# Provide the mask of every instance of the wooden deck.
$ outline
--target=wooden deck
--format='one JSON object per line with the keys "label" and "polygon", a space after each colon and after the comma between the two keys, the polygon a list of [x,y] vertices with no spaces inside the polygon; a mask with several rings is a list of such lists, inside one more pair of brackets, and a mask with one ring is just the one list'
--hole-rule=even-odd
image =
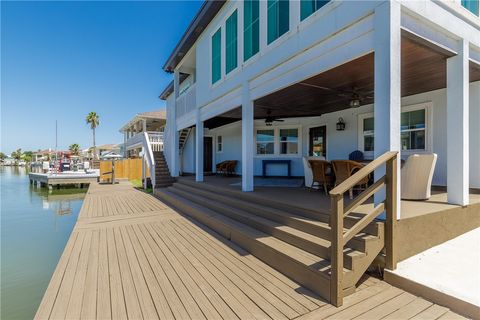
{"label": "wooden deck", "polygon": [[403,291],[373,277],[365,277],[357,292],[345,298],[342,308],[335,308],[235,245],[203,226],[182,216],[153,197],[131,187],[128,182],[115,185],[91,184],[78,220],[50,282],[36,315],[36,319],[71,319],[75,318],[92,319],[157,319],[322,319],[326,318],[401,319],[458,319],[463,318],[445,308]]}

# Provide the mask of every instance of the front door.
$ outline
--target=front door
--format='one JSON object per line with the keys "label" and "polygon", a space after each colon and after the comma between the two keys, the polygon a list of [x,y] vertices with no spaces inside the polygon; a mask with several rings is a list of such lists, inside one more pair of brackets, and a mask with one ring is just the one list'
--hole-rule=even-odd
{"label": "front door", "polygon": [[310,128],[309,135],[309,156],[322,156],[326,157],[326,126],[320,126],[318,127]]}
{"label": "front door", "polygon": [[212,137],[204,137],[204,169],[204,173],[211,173],[212,171],[212,166],[213,150],[213,146],[212,148],[213,141]]}

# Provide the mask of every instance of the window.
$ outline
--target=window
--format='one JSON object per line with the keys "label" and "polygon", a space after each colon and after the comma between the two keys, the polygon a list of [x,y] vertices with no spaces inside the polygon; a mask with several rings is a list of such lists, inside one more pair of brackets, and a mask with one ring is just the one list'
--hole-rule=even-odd
{"label": "window", "polygon": [[301,0],[301,4],[300,2],[301,8],[301,13],[300,13],[302,21],[318,10],[330,1],[328,0]]}
{"label": "window", "polygon": [[[423,106],[413,106],[405,107],[401,114],[401,128],[400,136],[401,150],[406,151],[417,151],[428,150],[427,131],[427,107]],[[374,121],[373,114],[365,114],[363,115],[359,115],[359,150],[363,150],[367,156],[373,155],[374,147]]]}
{"label": "window", "polygon": [[297,154],[298,152],[298,129],[280,129],[280,154]]}
{"label": "window", "polygon": [[265,155],[274,154],[275,135],[273,129],[269,130],[257,130],[256,138],[257,154],[260,155]]}
{"label": "window", "polygon": [[217,152],[219,153],[223,152],[223,140],[222,136],[217,136]]}
{"label": "window", "polygon": [[245,0],[244,3],[244,61],[246,61],[255,54],[259,52],[259,0]]}
{"label": "window", "polygon": [[407,112],[402,112],[401,117],[401,150],[425,150],[425,139],[426,135],[425,132],[426,128],[425,115],[425,109],[418,110]]}
{"label": "window", "polygon": [[237,55],[237,10],[235,10],[231,16],[226,20],[226,35],[225,33],[226,39],[225,49],[226,63],[226,74],[233,70],[237,67],[238,60]]}
{"label": "window", "polygon": [[212,52],[212,84],[213,84],[218,81],[221,77],[221,29],[218,29],[212,37],[212,42],[211,46]]}
{"label": "window", "polygon": [[270,44],[271,43],[289,30],[289,0],[268,0],[267,5],[267,43]]}
{"label": "window", "polygon": [[470,11],[474,14],[478,16],[479,14],[479,0],[462,0],[461,2],[462,6],[469,10]]}
{"label": "window", "polygon": [[363,121],[363,150],[366,152],[374,151],[374,120],[373,116],[368,118],[364,118]]}

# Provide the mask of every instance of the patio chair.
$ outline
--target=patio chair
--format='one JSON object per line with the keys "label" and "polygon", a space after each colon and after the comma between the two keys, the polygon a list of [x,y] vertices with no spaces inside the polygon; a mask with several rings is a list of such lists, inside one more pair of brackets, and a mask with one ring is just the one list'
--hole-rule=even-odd
{"label": "patio chair", "polygon": [[360,150],[355,150],[349,154],[349,160],[358,161],[362,161],[364,160],[364,156],[363,152],[359,151]]}
{"label": "patio chair", "polygon": [[313,174],[312,169],[310,165],[309,160],[324,160],[326,159],[322,156],[310,156],[306,157],[306,156],[302,158],[303,163],[304,171],[305,182],[304,180],[305,187],[309,188],[312,186],[313,180]]}
{"label": "patio chair", "polygon": [[311,190],[314,186],[316,184],[323,187],[325,194],[328,194],[328,188],[332,183],[333,179],[331,174],[330,176],[328,173],[330,166],[330,162],[323,160],[309,160],[309,163],[312,170],[313,175],[312,182],[310,189]]}
{"label": "patio chair", "polygon": [[[355,161],[349,160],[332,160],[331,162],[335,175],[335,187],[347,179],[351,176],[357,171],[363,167],[363,165]],[[358,187],[355,189],[367,189],[369,181],[369,176],[367,176],[360,181],[355,187]],[[353,197],[353,188],[348,191],[351,200]]]}
{"label": "patio chair", "polygon": [[407,200],[428,200],[431,196],[431,187],[433,175],[437,159],[437,154],[434,153],[430,154],[414,154],[408,157],[401,171],[401,198]]}
{"label": "patio chair", "polygon": [[226,175],[235,175],[236,173],[236,168],[238,161],[236,160],[229,160],[225,166],[225,168],[224,170]]}

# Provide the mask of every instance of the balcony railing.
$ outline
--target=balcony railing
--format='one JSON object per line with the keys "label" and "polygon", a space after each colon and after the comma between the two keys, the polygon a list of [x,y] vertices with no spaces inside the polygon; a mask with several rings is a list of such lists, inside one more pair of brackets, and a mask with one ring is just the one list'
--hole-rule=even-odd
{"label": "balcony railing", "polygon": [[[157,132],[149,131],[147,132],[146,132],[153,151],[163,151],[164,132]],[[126,148],[127,150],[137,148],[139,148],[143,146],[144,135],[145,133],[144,132],[140,132],[129,138],[126,142]]]}
{"label": "balcony railing", "polygon": [[176,117],[177,119],[190,112],[196,109],[196,86],[197,85],[193,84],[184,92],[177,98],[176,105]]}

